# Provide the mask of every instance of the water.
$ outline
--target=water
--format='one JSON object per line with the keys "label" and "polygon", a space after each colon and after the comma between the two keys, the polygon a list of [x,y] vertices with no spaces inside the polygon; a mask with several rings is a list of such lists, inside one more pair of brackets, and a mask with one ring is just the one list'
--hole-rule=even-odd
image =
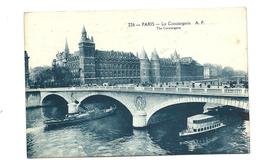
{"label": "water", "polygon": [[194,139],[182,139],[178,137],[178,132],[185,128],[185,123],[184,123],[173,118],[164,122],[149,126],[146,130],[138,130],[132,129],[132,118],[124,108],[118,108],[116,114],[105,118],[72,126],[48,130],[44,129],[44,123],[43,125],[44,116],[42,112],[42,108],[34,108],[32,109],[27,109],[27,153],[29,158],[48,157],[75,157],[98,156],[117,156],[150,155],[167,155],[190,154],[218,154],[241,153],[249,153],[249,121],[242,120],[234,116],[235,121],[227,126],[212,134],[202,137]]}

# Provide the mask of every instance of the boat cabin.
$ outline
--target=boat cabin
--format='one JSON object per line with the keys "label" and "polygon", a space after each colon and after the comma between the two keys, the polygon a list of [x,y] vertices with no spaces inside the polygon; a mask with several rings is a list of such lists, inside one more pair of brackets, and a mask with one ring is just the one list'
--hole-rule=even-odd
{"label": "boat cabin", "polygon": [[199,114],[197,115],[192,116],[188,118],[187,119],[187,126],[188,130],[190,130],[194,132],[200,132],[213,129],[220,126],[221,124],[219,120],[217,120],[217,118],[213,116],[205,114]]}

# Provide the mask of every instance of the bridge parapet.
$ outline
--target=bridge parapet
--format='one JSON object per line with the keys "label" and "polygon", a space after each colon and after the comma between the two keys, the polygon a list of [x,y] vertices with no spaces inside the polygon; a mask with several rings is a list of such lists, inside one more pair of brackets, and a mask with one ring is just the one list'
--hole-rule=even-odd
{"label": "bridge parapet", "polygon": [[155,93],[162,93],[177,94],[181,94],[202,95],[209,96],[211,95],[216,96],[220,95],[221,96],[229,96],[244,97],[248,97],[248,89],[242,88],[200,88],[180,87],[146,87],[126,86],[94,86],[90,87],[75,87],[59,88],[55,88],[35,89],[28,89],[27,92],[40,91],[113,91],[117,92],[117,91],[130,92],[134,92]]}

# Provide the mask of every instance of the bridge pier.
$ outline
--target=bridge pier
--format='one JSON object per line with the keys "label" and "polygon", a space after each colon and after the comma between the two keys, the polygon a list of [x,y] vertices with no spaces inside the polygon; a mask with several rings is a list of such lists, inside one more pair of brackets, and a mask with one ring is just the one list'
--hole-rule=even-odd
{"label": "bridge pier", "polygon": [[74,113],[78,112],[77,105],[77,104],[73,102],[74,103],[70,103],[66,104],[68,105],[68,113]]}
{"label": "bridge pier", "polygon": [[146,127],[147,123],[146,125],[146,119],[147,113],[144,111],[135,111],[133,115],[133,127],[136,128],[142,128]]}

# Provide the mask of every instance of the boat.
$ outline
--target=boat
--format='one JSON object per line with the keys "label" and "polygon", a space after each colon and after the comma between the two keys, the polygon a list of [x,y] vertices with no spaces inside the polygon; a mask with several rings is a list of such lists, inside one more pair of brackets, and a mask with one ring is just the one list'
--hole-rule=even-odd
{"label": "boat", "polygon": [[85,112],[70,113],[66,115],[64,119],[49,119],[44,121],[46,127],[53,127],[64,126],[73,125],[81,122],[88,121],[89,121],[106,117],[111,115],[115,113],[116,108],[115,104],[114,106],[110,106],[109,108],[97,110],[98,109],[92,110],[88,110]]}
{"label": "boat", "polygon": [[222,105],[218,104],[208,103],[204,105],[204,109],[203,114],[206,114],[211,112],[218,111],[220,107],[221,109]]}
{"label": "boat", "polygon": [[199,135],[213,131],[214,131],[225,126],[225,124],[223,123],[218,119],[214,116],[205,114],[199,114],[187,118],[187,129],[183,130],[184,131],[179,132],[179,136],[182,137],[192,136]]}

